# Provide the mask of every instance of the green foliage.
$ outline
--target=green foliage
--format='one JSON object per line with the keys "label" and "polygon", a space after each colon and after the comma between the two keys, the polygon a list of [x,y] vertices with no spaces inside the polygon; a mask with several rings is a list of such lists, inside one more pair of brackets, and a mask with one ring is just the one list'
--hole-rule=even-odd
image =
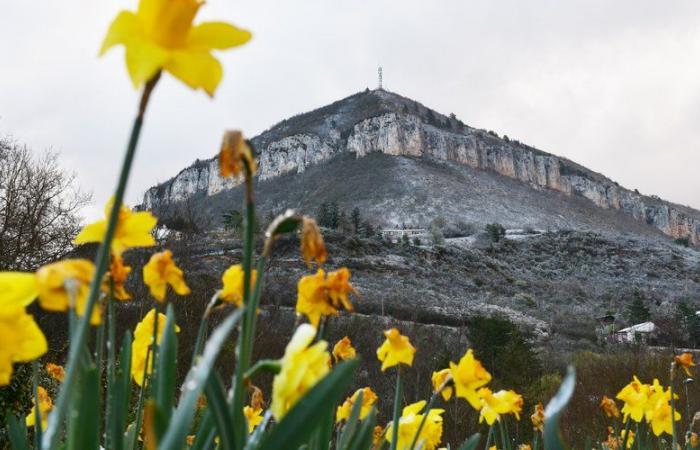
{"label": "green foliage", "polygon": [[[32,405],[32,399],[33,395],[32,388],[32,375],[31,364],[17,364],[14,369],[14,373],[10,384],[4,387],[0,388],[0,423],[7,423],[10,416],[16,415],[22,417],[29,411]],[[7,431],[5,427],[0,427],[0,448],[4,448],[7,443],[8,436],[6,434]]]}
{"label": "green foliage", "polygon": [[486,224],[485,230],[487,234],[491,241],[495,243],[500,241],[504,238],[506,234],[506,229],[500,224],[498,223]]}
{"label": "green foliage", "polygon": [[497,317],[489,317],[477,316],[468,321],[468,336],[474,347],[477,355],[489,371],[504,385],[523,390],[542,375],[542,367],[532,345],[528,340],[526,335],[521,332],[516,325],[509,320]]}
{"label": "green foliage", "polygon": [[645,322],[651,320],[651,314],[649,309],[642,298],[637,296],[627,305],[626,310],[627,318],[631,324],[637,324]]}

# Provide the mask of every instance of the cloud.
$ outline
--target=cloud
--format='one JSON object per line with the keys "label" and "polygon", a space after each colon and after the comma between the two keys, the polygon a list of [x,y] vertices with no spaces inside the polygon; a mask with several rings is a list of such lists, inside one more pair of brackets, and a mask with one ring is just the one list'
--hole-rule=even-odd
{"label": "cloud", "polygon": [[[700,108],[700,4],[690,0],[674,2],[672,7],[657,1],[547,0],[462,1],[380,0],[229,1],[211,0],[202,9],[199,20],[219,18],[253,30],[254,38],[249,45],[220,55],[225,68],[225,77],[214,101],[166,77],[158,87],[149,110],[127,197],[130,203],[138,203],[146,188],[169,178],[196,159],[214,156],[225,128],[242,128],[251,137],[286,117],[324,105],[375,84],[377,65],[384,66],[385,87],[445,113],[453,112],[471,126],[495,130],[552,153],[568,157],[627,186],[683,204],[700,207],[700,178],[695,174],[700,131],[695,122]],[[61,151],[66,165],[77,171],[81,184],[95,192],[96,205],[87,214],[97,216],[113,188],[138,97],[125,74],[120,48],[98,60],[96,53],[107,25],[119,9],[135,7],[135,1],[102,1],[22,2],[0,0],[5,20],[0,35],[4,57],[0,95],[0,133],[8,133],[35,149],[52,148]]]}

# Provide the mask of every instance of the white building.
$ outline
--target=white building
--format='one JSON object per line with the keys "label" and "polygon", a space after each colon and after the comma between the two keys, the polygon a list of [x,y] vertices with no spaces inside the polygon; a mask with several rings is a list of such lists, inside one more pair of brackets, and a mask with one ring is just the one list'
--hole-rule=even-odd
{"label": "white building", "polygon": [[656,325],[652,322],[649,321],[624,328],[614,333],[614,337],[615,341],[623,343],[646,343],[649,338],[654,335],[657,329]]}

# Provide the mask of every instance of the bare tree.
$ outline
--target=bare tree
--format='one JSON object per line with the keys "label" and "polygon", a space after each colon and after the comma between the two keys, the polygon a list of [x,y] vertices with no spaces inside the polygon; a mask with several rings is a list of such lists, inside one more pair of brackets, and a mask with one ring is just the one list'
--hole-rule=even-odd
{"label": "bare tree", "polygon": [[72,241],[80,227],[79,211],[90,201],[91,195],[80,191],[76,184],[76,176],[59,166],[57,153],[48,151],[36,158],[28,148],[8,138],[0,137],[0,270],[34,270],[39,266],[59,259],[72,249]]}

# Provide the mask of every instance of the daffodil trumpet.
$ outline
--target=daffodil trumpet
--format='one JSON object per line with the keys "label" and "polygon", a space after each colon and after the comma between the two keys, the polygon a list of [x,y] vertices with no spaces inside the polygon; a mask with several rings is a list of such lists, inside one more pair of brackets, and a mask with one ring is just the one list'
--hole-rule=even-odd
{"label": "daffodil trumpet", "polygon": [[87,300],[84,313],[71,336],[71,344],[66,371],[65,380],[61,387],[45,433],[42,435],[41,448],[55,448],[58,442],[61,428],[65,421],[72,393],[77,384],[76,379],[81,363],[82,351],[86,344],[91,315],[96,305],[101,289],[102,280],[107,268],[109,260],[111,243],[114,236],[119,215],[143,123],[145,112],[151,95],[160,77],[160,70],[145,84],[138,109],[137,117],[134,121],[119,177],[112,207],[110,212],[104,237],[98,249],[94,274]]}

